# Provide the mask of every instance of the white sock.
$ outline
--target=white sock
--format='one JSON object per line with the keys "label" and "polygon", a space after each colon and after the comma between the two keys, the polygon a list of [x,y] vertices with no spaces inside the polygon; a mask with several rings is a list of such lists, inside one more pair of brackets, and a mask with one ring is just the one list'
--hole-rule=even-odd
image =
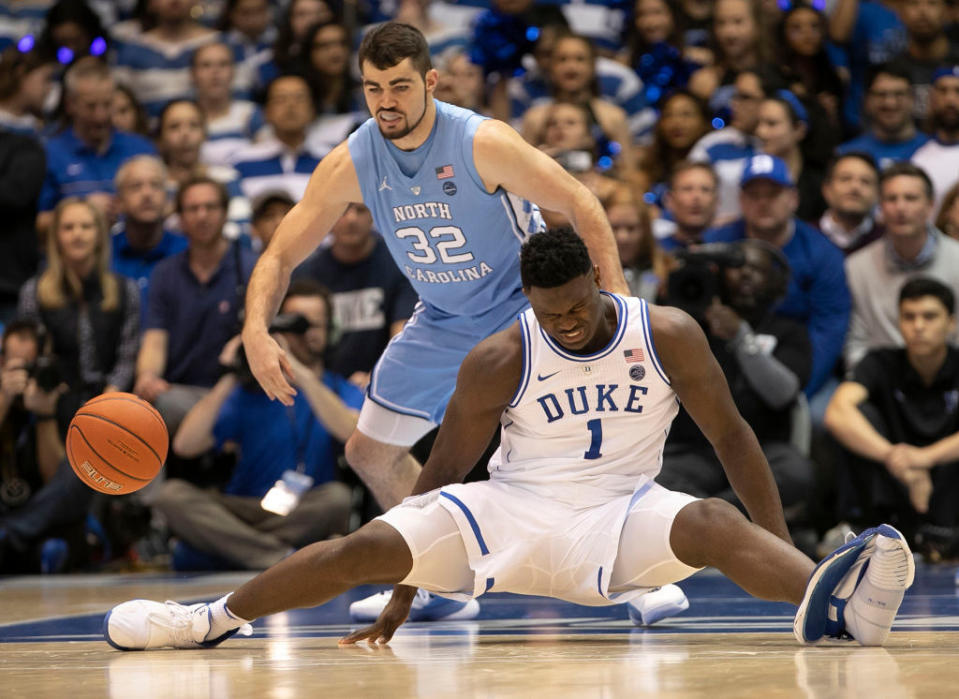
{"label": "white sock", "polygon": [[209,604],[211,615],[211,626],[210,630],[206,636],[205,640],[211,640],[219,637],[231,630],[236,629],[245,624],[249,623],[249,621],[241,618],[230,611],[227,607],[227,603],[228,599],[232,593],[230,593]]}

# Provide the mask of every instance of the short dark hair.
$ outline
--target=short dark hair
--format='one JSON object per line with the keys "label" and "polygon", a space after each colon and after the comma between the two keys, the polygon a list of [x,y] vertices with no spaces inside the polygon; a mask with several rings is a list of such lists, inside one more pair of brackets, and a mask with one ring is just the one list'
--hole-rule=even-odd
{"label": "short dark hair", "polygon": [[718,176],[711,163],[702,161],[696,161],[684,159],[679,161],[674,164],[668,175],[668,189],[671,190],[675,187],[675,179],[681,174],[685,172],[698,169],[708,173],[718,190],[719,182]]}
{"label": "short dark hair", "polygon": [[390,21],[374,28],[365,35],[358,50],[358,60],[361,72],[364,62],[368,61],[380,71],[395,66],[407,58],[411,58],[414,68],[423,76],[432,68],[429,47],[422,33],[414,27],[408,24]]}
{"label": "short dark hair", "polygon": [[867,165],[876,175],[878,180],[880,172],[876,159],[870,153],[863,151],[849,151],[835,156],[830,159],[827,165],[824,180],[828,182],[832,179],[835,169],[841,161],[848,159],[858,159]]}
{"label": "short dark hair", "polygon": [[925,193],[930,201],[934,201],[934,186],[928,174],[920,167],[910,162],[900,161],[892,164],[885,168],[881,173],[879,179],[880,191],[888,180],[900,176],[915,177],[922,181]]}
{"label": "short dark hair", "polygon": [[899,302],[900,306],[904,301],[916,299],[927,296],[935,297],[942,303],[950,316],[954,314],[955,302],[955,295],[951,288],[938,280],[925,276],[914,276],[905,283],[899,292]]}
{"label": "short dark hair", "polygon": [[864,87],[867,94],[872,89],[873,85],[880,75],[884,75],[907,82],[909,86],[909,90],[912,91],[912,77],[908,67],[899,61],[888,61],[871,67],[867,70],[865,78]]}
{"label": "short dark hair", "polygon": [[334,307],[332,294],[328,288],[317,280],[310,277],[300,277],[291,282],[280,306],[281,308],[289,298],[316,297],[323,299],[327,312],[327,330],[328,334],[327,343],[331,346],[334,342]]}
{"label": "short dark hair", "polygon": [[209,176],[203,175],[192,177],[182,184],[177,191],[175,202],[176,210],[178,214],[182,214],[183,201],[183,197],[187,190],[200,185],[208,185],[213,186],[216,190],[224,213],[228,209],[230,196],[225,185]]}
{"label": "short dark hair", "polygon": [[44,331],[41,325],[34,319],[21,317],[13,320],[6,325],[3,330],[2,339],[0,339],[0,353],[6,353],[7,342],[9,338],[17,335],[30,337],[37,345],[38,354],[43,352]]}
{"label": "short dark hair", "polygon": [[525,290],[532,287],[553,288],[560,286],[579,276],[589,273],[593,267],[585,244],[578,234],[569,227],[561,227],[531,236],[522,246],[520,260],[522,285]]}

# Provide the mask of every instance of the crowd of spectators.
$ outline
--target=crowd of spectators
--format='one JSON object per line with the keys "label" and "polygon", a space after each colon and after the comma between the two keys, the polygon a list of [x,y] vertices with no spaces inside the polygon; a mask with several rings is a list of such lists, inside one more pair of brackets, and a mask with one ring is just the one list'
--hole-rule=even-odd
{"label": "crowd of spectators", "polygon": [[[631,291],[651,301],[681,306],[699,321],[771,463],[795,536],[809,550],[845,527],[892,521],[934,556],[959,554],[956,418],[959,413],[955,305],[959,276],[959,3],[954,0],[434,0],[1,0],[0,5],[0,324],[6,324],[0,359],[0,570],[56,570],[157,554],[157,548],[111,547],[90,495],[76,489],[65,464],[63,438],[71,416],[82,401],[108,390],[131,391],[156,405],[171,431],[171,458],[165,475],[133,499],[176,567],[264,567],[312,540],[345,533],[371,513],[359,506],[363,486],[343,468],[342,450],[378,354],[414,312],[415,293],[392,261],[366,207],[351,205],[324,244],[297,270],[275,331],[289,349],[300,397],[291,410],[268,402],[246,375],[239,340],[245,286],[256,260],[321,159],[368,117],[355,50],[368,27],[391,18],[409,22],[426,35],[439,77],[435,97],[507,122],[593,191],[607,211]],[[661,482],[697,495],[736,499],[693,423],[682,414],[667,446]],[[549,225],[566,224],[555,212],[543,211]],[[276,507],[277,488],[293,499]]]}

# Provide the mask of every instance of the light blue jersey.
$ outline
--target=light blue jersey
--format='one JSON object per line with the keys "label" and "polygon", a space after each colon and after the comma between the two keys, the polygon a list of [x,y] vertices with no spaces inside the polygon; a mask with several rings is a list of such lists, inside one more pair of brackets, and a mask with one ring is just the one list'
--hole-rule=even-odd
{"label": "light blue jersey", "polygon": [[491,194],[485,190],[473,160],[473,137],[484,116],[436,100],[437,118],[433,131],[423,145],[413,151],[403,152],[382,136],[374,119],[369,119],[348,140],[350,153],[358,176],[364,200],[400,269],[406,274],[425,305],[454,316],[480,316],[514,301],[520,291],[519,248],[529,235],[546,229],[536,205],[500,188]]}
{"label": "light blue jersey", "polygon": [[[439,424],[454,389],[458,369],[465,356],[479,341],[509,326],[528,305],[520,284],[519,249],[528,236],[546,229],[537,207],[528,201],[501,189],[489,195],[483,186],[473,161],[473,137],[484,116],[437,101],[437,121],[427,141],[414,151],[403,152],[382,136],[374,119],[369,119],[347,140],[365,202],[397,265],[408,277],[422,301],[402,331],[392,339],[374,369],[368,389],[369,400],[394,412]],[[379,426],[365,423],[360,417],[365,434],[389,443],[401,443],[387,432],[378,432]]]}

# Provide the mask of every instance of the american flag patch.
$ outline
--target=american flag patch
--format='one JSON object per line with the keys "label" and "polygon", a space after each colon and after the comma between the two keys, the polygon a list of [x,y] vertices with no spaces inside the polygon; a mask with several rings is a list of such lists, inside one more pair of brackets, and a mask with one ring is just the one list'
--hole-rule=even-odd
{"label": "american flag patch", "polygon": [[454,177],[454,173],[453,166],[450,164],[444,165],[446,166],[435,168],[436,176],[438,180],[446,179]]}
{"label": "american flag patch", "polygon": [[624,351],[624,356],[627,363],[631,363],[642,362],[645,358],[644,353],[642,349],[628,349]]}

